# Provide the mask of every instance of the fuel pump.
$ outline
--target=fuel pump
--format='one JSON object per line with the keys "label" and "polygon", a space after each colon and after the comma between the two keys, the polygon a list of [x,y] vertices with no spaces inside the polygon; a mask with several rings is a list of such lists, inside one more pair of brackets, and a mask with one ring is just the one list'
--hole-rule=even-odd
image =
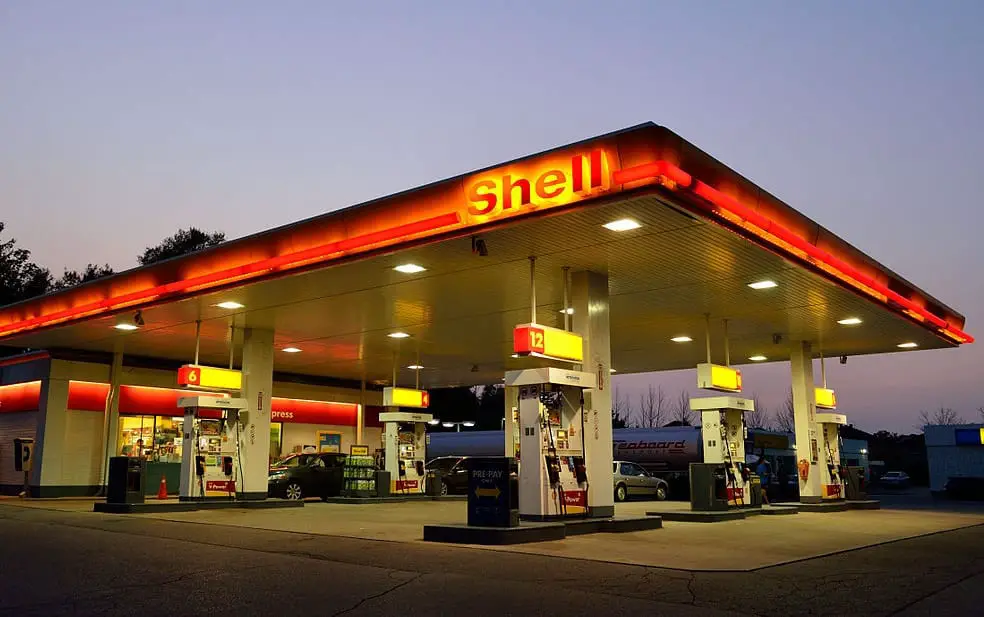
{"label": "fuel pump", "polygon": [[847,424],[846,414],[836,413],[816,413],[816,420],[819,427],[824,447],[822,453],[827,471],[826,481],[823,485],[822,498],[826,500],[843,499],[845,494],[844,485],[846,478],[841,472],[840,459],[840,444],[839,427]]}
{"label": "fuel pump", "polygon": [[[590,480],[588,472],[589,462],[585,450],[585,437],[584,390],[595,388],[596,378],[593,374],[554,368],[542,368],[506,372],[506,385],[519,388],[520,451],[524,453],[519,475],[519,501],[520,517],[532,520],[538,520],[589,515],[588,493]],[[611,491],[611,475],[596,481],[606,482]]]}
{"label": "fuel pump", "polygon": [[716,464],[724,467],[727,483],[727,501],[730,506],[740,506],[750,503],[746,497],[750,471],[745,462],[745,442],[747,438],[747,430],[744,420],[744,413],[754,411],[754,404],[752,400],[731,396],[719,396],[717,397],[691,398],[690,403],[691,409],[700,413],[703,444],[703,462],[707,464]]}
{"label": "fuel pump", "polygon": [[425,457],[426,441],[425,428],[433,416],[427,413],[388,411],[379,414],[379,419],[383,424],[384,460],[384,469],[390,473],[391,492],[404,494],[423,493],[425,489]]}
{"label": "fuel pump", "polygon": [[245,399],[215,397],[211,396],[192,396],[178,399],[178,407],[185,409],[182,439],[182,455],[180,489],[180,500],[215,498],[234,499],[241,468],[239,449],[241,426],[248,423],[247,403]]}

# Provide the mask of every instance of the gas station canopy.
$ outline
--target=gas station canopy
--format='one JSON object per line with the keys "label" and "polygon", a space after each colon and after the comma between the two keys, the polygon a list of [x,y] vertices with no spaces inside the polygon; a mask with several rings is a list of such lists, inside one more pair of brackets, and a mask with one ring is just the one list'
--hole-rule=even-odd
{"label": "gas station canopy", "polygon": [[705,360],[705,314],[711,315],[713,339],[723,340],[722,323],[727,318],[732,362],[787,360],[790,340],[820,341],[828,357],[951,347],[971,342],[961,315],[745,179],[667,129],[648,123],[225,243],[203,251],[132,270],[0,309],[0,346],[106,352],[122,347],[126,354],[185,362],[194,354],[196,321],[201,320],[200,363],[222,366],[228,361],[230,333],[256,327],[275,331],[277,372],[389,383],[396,361],[404,381],[414,381],[409,365],[420,365],[421,387],[499,383],[505,371],[537,365],[535,360],[511,358],[513,326],[530,321],[530,256],[536,256],[537,323],[563,327],[563,267],[609,274],[612,358],[619,374],[689,368]]}

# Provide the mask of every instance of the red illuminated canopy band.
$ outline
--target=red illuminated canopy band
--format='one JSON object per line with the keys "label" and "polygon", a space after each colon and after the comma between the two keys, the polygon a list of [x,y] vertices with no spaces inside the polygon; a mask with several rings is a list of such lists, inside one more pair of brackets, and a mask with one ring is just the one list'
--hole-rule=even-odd
{"label": "red illuminated canopy band", "polygon": [[41,386],[41,381],[34,381],[22,383],[0,386],[0,413],[7,413],[31,411],[35,411],[39,409],[39,405]]}
{"label": "red illuminated canopy band", "polygon": [[0,337],[27,330],[107,313],[135,305],[173,298],[182,294],[255,278],[262,275],[324,261],[344,253],[367,248],[373,245],[455,225],[461,220],[458,213],[452,212],[434,217],[335,242],[312,248],[262,260],[196,277],[192,277],[56,312],[0,326]]}
{"label": "red illuminated canopy band", "polygon": [[729,214],[739,217],[740,221],[752,226],[742,226],[781,250],[785,249],[781,243],[772,242],[769,236],[773,236],[824,265],[850,282],[861,291],[867,291],[869,295],[890,305],[895,304],[908,316],[931,323],[940,333],[959,343],[971,343],[975,340],[972,336],[890,289],[869,276],[865,275],[839,258],[817,247],[783,226],[742,204],[732,197],[708,185],[666,161],[657,161],[615,172],[616,182],[629,182],[649,178],[657,179],[663,176],[681,188],[688,188],[703,200],[719,209],[705,208],[711,213],[731,222],[732,218],[723,214]]}

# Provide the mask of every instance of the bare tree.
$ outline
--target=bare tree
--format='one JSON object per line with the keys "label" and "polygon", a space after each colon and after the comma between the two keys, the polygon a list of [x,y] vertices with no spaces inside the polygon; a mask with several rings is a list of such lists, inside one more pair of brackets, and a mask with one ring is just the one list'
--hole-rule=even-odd
{"label": "bare tree", "polygon": [[645,428],[658,428],[664,424],[664,418],[668,405],[665,392],[662,386],[654,386],[650,384],[646,393],[640,395],[640,404],[638,412],[639,418],[638,426]]}
{"label": "bare tree", "polygon": [[981,422],[984,422],[984,406],[980,407],[979,406],[978,410],[980,417]]}
{"label": "bare tree", "polygon": [[788,433],[795,433],[795,415],[792,389],[790,389],[785,400],[780,408],[776,411],[775,422],[775,426],[777,430]]}
{"label": "bare tree", "polygon": [[757,395],[753,395],[753,401],[754,411],[745,413],[744,418],[746,426],[753,429],[771,429],[772,425],[771,413],[766,407],[762,405]]}
{"label": "bare tree", "polygon": [[623,391],[616,387],[613,394],[612,401],[612,410],[613,428],[625,428],[629,423],[632,413],[629,402],[628,395]]}
{"label": "bare tree", "polygon": [[931,413],[924,410],[919,412],[920,426],[924,428],[928,425],[953,425],[963,423],[963,420],[958,413],[951,408],[940,407],[940,408]]}
{"label": "bare tree", "polygon": [[692,426],[697,419],[697,415],[690,407],[690,397],[688,391],[682,391],[680,394],[673,407],[672,417],[673,421],[685,425]]}

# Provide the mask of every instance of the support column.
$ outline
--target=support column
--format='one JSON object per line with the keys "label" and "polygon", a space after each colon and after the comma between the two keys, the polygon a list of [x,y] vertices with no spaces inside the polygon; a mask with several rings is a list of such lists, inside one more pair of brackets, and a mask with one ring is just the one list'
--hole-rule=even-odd
{"label": "support column", "polygon": [[[816,422],[815,389],[811,343],[803,341],[794,343],[790,356],[796,447],[796,470],[799,483],[799,498],[801,503],[818,503],[822,501],[822,476],[819,435]],[[808,470],[807,479],[803,479],[803,469]]]}
{"label": "support column", "polygon": [[514,410],[518,414],[518,388],[514,386],[504,386],[504,455],[508,457],[512,457],[516,456],[517,448],[519,442],[518,425],[514,416]]}
{"label": "support column", "polygon": [[360,445],[364,445],[363,438],[365,422],[366,390],[366,383],[364,377],[361,382],[360,403],[357,410],[356,427],[356,437],[355,444]]}
{"label": "support column", "polygon": [[105,404],[103,423],[103,431],[100,451],[101,455],[100,477],[100,495],[105,491],[108,481],[108,461],[110,457],[115,455],[119,430],[119,397],[123,355],[121,350],[116,350],[113,355],[109,377],[110,387]]}
{"label": "support column", "polygon": [[52,369],[47,378],[43,380],[39,397],[39,404],[33,461],[29,482],[31,497],[54,497],[91,495],[95,491],[85,486],[69,486],[65,480],[64,467],[66,456],[63,450],[66,443],[67,423],[67,411],[69,380],[54,375],[56,362],[52,361]]}
{"label": "support column", "polygon": [[242,366],[243,380],[241,396],[247,401],[249,416],[240,436],[240,454],[243,471],[241,486],[237,488],[240,499],[265,499],[267,495],[271,420],[270,411],[272,395],[274,335],[272,331],[245,328],[243,335],[243,351]]}
{"label": "support column", "polygon": [[613,474],[612,403],[610,374],[611,364],[608,274],[585,271],[573,273],[572,284],[573,331],[582,337],[584,345],[584,358],[583,371],[596,374],[598,379],[597,388],[584,391],[584,432],[582,436],[584,444],[588,485],[588,504],[589,516],[614,516]]}

